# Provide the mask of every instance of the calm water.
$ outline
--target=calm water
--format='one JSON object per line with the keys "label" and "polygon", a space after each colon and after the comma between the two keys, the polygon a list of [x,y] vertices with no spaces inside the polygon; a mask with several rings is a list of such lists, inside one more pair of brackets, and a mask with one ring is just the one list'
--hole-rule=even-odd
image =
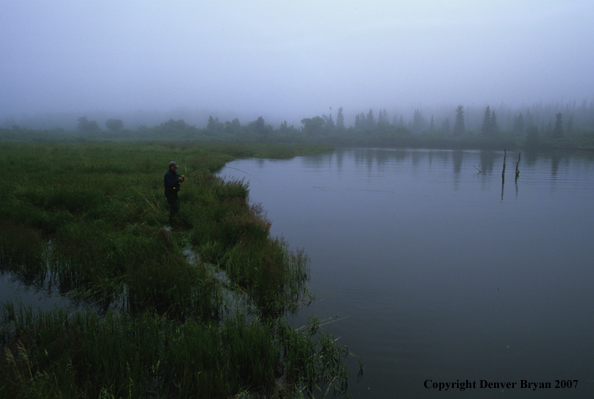
{"label": "calm water", "polygon": [[[251,201],[262,203],[273,223],[273,234],[284,236],[293,247],[304,248],[311,258],[311,288],[319,298],[293,321],[302,325],[312,312],[322,319],[337,315],[345,318],[325,327],[365,361],[364,378],[357,383],[357,362],[350,363],[350,396],[354,398],[483,397],[589,398],[594,396],[594,154],[582,153],[532,156],[522,155],[519,180],[514,181],[517,152],[508,152],[505,182],[502,188],[503,152],[363,149],[346,149],[323,155],[281,160],[240,160],[230,163],[220,174],[249,179]],[[441,391],[424,388],[425,380],[436,382],[476,381],[476,389]],[[480,388],[481,380],[516,383],[515,388]],[[521,389],[521,380],[551,383],[552,389]],[[555,389],[555,380],[578,380],[577,388]]]}

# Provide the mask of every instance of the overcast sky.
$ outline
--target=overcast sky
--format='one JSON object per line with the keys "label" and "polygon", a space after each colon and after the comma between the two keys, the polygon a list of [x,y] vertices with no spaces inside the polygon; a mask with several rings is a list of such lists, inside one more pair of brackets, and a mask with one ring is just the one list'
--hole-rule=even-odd
{"label": "overcast sky", "polygon": [[350,0],[248,1],[224,0],[197,1],[103,0],[0,0],[0,117],[51,112],[170,110],[178,107],[290,118],[319,115],[341,106],[350,113],[382,108],[393,109],[403,106],[453,104],[522,104],[592,100],[594,95],[594,1],[534,0],[451,1],[439,0]]}

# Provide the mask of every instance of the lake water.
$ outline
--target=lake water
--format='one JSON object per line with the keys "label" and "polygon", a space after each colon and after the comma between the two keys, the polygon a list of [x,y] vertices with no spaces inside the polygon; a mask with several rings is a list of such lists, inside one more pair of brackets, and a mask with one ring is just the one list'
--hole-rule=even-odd
{"label": "lake water", "polygon": [[[357,383],[357,361],[350,362],[349,396],[354,398],[485,397],[587,398],[594,397],[594,153],[522,155],[519,179],[515,181],[516,152],[508,152],[505,181],[502,186],[503,152],[425,150],[343,149],[327,154],[283,160],[244,159],[232,162],[219,174],[249,180],[251,202],[261,202],[272,222],[272,234],[284,236],[292,247],[304,248],[311,258],[311,288],[319,298],[292,321],[303,325],[312,312],[321,320],[335,315],[344,318],[324,327],[364,360],[364,377]],[[467,381],[476,385],[461,392],[460,386],[443,391],[425,386]],[[551,384],[551,388],[522,388],[522,381]],[[501,388],[480,386],[494,382],[513,383]],[[559,379],[561,387],[578,380],[577,388],[555,388]]]}

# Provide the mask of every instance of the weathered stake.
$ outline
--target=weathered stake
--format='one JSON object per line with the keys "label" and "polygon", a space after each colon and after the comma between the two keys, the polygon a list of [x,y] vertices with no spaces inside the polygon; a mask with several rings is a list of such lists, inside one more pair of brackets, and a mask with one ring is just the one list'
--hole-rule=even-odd
{"label": "weathered stake", "polygon": [[503,165],[502,176],[502,180],[504,180],[506,165],[506,149],[504,149],[504,154]]}
{"label": "weathered stake", "polygon": [[515,180],[517,181],[518,178],[520,173],[519,170],[519,163],[521,159],[521,152],[520,152],[518,157],[518,161],[517,161],[516,165]]}
{"label": "weathered stake", "polygon": [[503,162],[502,179],[502,187],[501,196],[501,200],[503,200],[504,192],[504,183],[505,177],[506,159],[506,149],[504,149],[504,158]]}

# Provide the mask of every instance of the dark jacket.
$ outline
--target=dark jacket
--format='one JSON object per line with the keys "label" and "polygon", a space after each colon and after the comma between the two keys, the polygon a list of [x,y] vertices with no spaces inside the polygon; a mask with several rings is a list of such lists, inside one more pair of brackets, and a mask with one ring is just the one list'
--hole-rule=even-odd
{"label": "dark jacket", "polygon": [[180,181],[177,179],[182,176],[179,173],[175,172],[170,169],[165,173],[164,177],[164,181],[165,193],[168,194],[166,193],[176,192],[180,190]]}

